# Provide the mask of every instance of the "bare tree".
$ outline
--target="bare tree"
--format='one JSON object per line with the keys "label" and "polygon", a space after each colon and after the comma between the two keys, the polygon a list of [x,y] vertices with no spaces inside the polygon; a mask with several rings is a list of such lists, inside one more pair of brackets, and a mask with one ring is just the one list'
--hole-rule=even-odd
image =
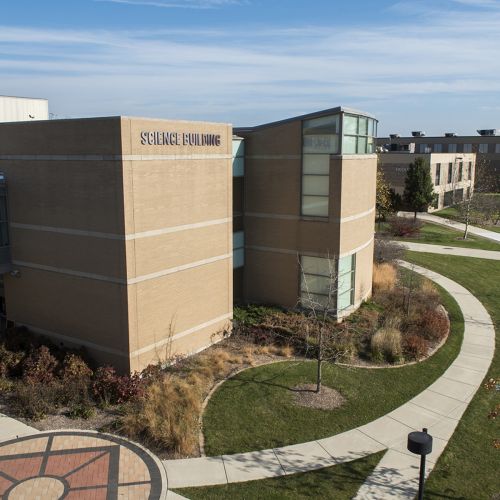
{"label": "bare tree", "polygon": [[474,180],[471,184],[469,191],[463,200],[457,206],[459,221],[465,225],[463,239],[467,239],[469,230],[470,223],[485,223],[484,219],[487,218],[488,206],[488,202],[493,201],[493,205],[496,199],[493,197],[489,200],[486,194],[493,190],[494,179],[491,178],[489,161],[479,156],[475,166],[475,174],[473,174]]}
{"label": "bare tree", "polygon": [[[339,288],[338,258],[327,256],[328,276],[322,276],[322,280],[325,284],[321,295],[311,291],[309,274],[305,270],[299,257],[299,263],[302,282],[301,286],[302,294],[299,300],[300,306],[307,309],[312,319],[313,334],[317,337],[315,342],[317,366],[316,375],[316,393],[321,392],[322,380],[322,366],[324,361],[334,361],[347,354],[348,349],[342,342],[338,342],[340,330],[335,323],[339,313],[337,301]],[[306,331],[306,343],[311,343],[310,331]],[[307,323],[305,328],[310,329]]]}

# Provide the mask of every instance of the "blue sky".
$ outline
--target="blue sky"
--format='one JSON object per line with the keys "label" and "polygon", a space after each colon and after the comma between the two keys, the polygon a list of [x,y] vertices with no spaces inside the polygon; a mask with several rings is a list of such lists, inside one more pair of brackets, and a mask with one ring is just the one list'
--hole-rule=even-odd
{"label": "blue sky", "polygon": [[413,130],[425,130],[428,135],[439,135],[446,131],[474,135],[477,128],[500,128],[500,0],[348,0],[0,0],[0,94],[47,97],[51,112],[60,117],[123,115],[232,122],[239,126],[261,123],[339,105],[354,107],[373,113],[380,120],[379,135],[395,132],[406,134]]}

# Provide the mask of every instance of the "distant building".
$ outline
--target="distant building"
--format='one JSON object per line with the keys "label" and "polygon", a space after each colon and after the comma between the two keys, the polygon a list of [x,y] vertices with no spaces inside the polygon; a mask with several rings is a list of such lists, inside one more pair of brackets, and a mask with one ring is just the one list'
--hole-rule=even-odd
{"label": "distant building", "polygon": [[0,96],[0,122],[13,122],[39,120],[49,120],[48,99],[4,96]]}
{"label": "distant building", "polygon": [[474,184],[476,153],[432,153],[427,148],[427,152],[415,152],[415,143],[403,144],[392,144],[388,146],[389,151],[379,152],[379,164],[390,187],[398,194],[402,196],[404,191],[406,174],[410,164],[418,158],[423,158],[429,167],[436,195],[435,205],[429,207],[429,211],[445,208],[462,201],[470,196],[471,188]]}
{"label": "distant building", "polygon": [[377,147],[386,147],[391,145],[408,148],[412,142],[415,146],[415,153],[448,153],[453,154],[457,153],[462,154],[476,153],[476,160],[477,164],[484,163],[491,173],[492,183],[492,190],[496,191],[500,191],[500,130],[494,129],[485,129],[483,130],[478,130],[478,136],[459,136],[452,132],[447,132],[441,136],[427,137],[424,132],[420,131],[413,132],[411,136],[406,136],[402,137],[398,134],[393,134],[389,137],[383,137],[377,138]]}

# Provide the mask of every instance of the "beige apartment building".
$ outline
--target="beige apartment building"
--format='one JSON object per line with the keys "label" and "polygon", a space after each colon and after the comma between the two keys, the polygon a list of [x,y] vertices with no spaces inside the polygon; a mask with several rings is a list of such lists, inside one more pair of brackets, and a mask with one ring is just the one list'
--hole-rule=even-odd
{"label": "beige apartment building", "polygon": [[[0,180],[2,295],[4,316],[12,324],[21,325],[69,346],[84,346],[98,363],[111,363],[125,371],[134,371],[175,354],[192,354],[221,339],[231,328],[233,301],[267,303],[285,307],[308,306],[311,299],[326,305],[340,318],[355,309],[371,293],[376,165],[374,142],[377,120],[364,113],[344,108],[337,108],[258,127],[234,130],[228,124],[159,120],[119,117],[10,123],[0,124]],[[325,299],[333,271],[336,281],[334,301]]]}
{"label": "beige apartment building", "polygon": [[393,134],[389,137],[382,137],[377,139],[377,146],[381,147],[392,145],[402,148],[409,148],[410,144],[415,144],[414,152],[420,154],[434,153],[465,154],[475,153],[477,162],[482,164],[489,172],[493,185],[492,190],[500,191],[500,131],[496,129],[487,129],[485,130],[478,130],[478,135],[472,136],[460,136],[451,132],[446,133],[441,136],[426,136],[424,132],[420,131],[412,132],[412,136],[401,136],[398,134]]}
{"label": "beige apartment building", "polygon": [[389,186],[398,194],[402,196],[404,191],[406,174],[410,164],[418,158],[423,158],[429,168],[436,198],[434,204],[429,207],[429,212],[444,208],[463,201],[469,197],[474,184],[476,153],[413,153],[409,151],[390,151],[379,153],[379,165]]}

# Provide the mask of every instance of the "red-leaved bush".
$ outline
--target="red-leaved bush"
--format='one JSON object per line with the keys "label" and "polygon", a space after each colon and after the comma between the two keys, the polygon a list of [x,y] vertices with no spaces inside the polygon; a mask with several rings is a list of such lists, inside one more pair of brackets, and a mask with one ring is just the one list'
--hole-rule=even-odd
{"label": "red-leaved bush", "polygon": [[127,375],[118,375],[112,366],[99,367],[95,373],[92,385],[92,391],[95,398],[106,404],[121,404],[126,402],[133,398],[143,396],[145,385],[139,374]]}
{"label": "red-leaved bush", "polygon": [[441,341],[447,335],[449,328],[449,321],[445,313],[437,309],[429,309],[422,313],[420,321],[421,335],[425,338],[431,341]]}
{"label": "red-leaved bush", "polygon": [[43,345],[35,349],[26,357],[22,363],[22,374],[24,381],[30,384],[49,384],[54,380],[58,363],[57,359],[52,354],[47,346]]}
{"label": "red-leaved bush", "polygon": [[427,355],[429,347],[427,340],[422,337],[414,334],[405,336],[403,342],[403,350],[406,357],[410,359],[418,360]]}
{"label": "red-leaved bush", "polygon": [[422,221],[418,219],[409,218],[401,217],[394,217],[389,220],[389,232],[394,236],[401,237],[405,237],[417,235],[420,231],[423,225]]}

